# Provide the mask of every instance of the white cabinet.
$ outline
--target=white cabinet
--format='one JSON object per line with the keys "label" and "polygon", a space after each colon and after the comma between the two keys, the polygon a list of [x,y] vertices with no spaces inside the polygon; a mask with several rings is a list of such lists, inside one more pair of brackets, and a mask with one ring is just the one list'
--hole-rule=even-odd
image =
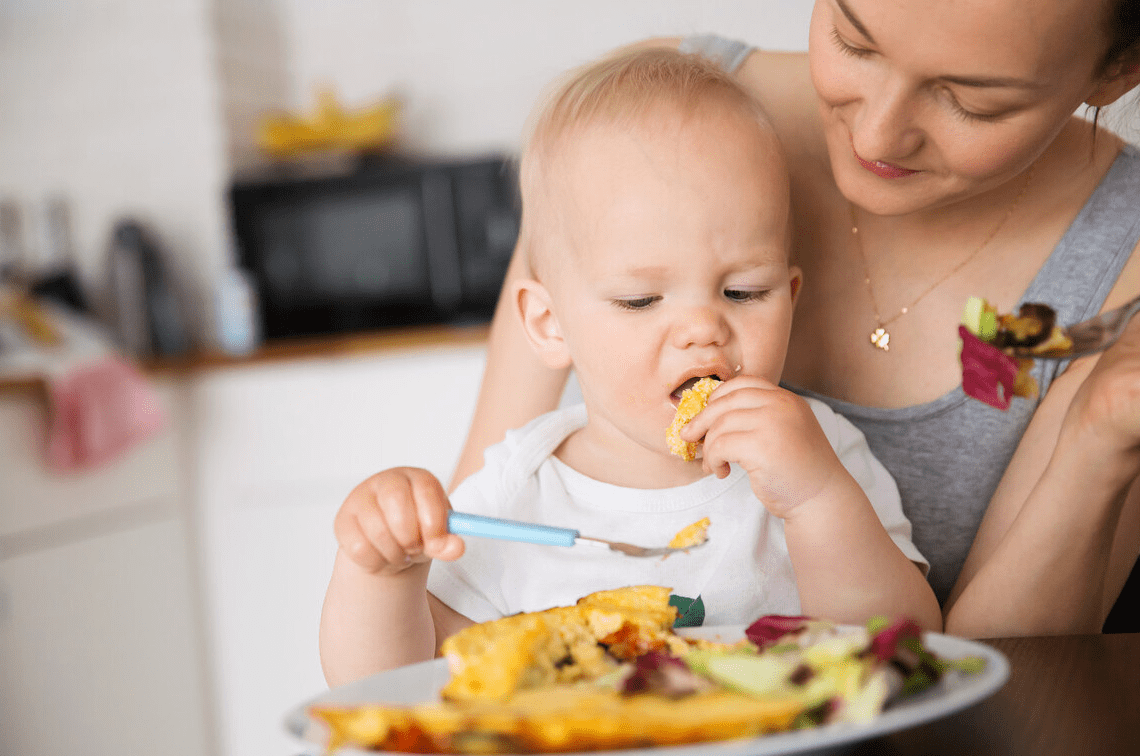
{"label": "white cabinet", "polygon": [[64,474],[49,472],[42,461],[43,405],[37,398],[21,395],[0,398],[0,753],[48,756],[147,753],[199,756],[213,752],[203,665],[203,637],[187,497],[184,491],[179,409],[176,388],[167,385],[160,390],[171,419],[165,431],[96,471]]}
{"label": "white cabinet", "polygon": [[352,487],[377,470],[396,465],[419,465],[449,479],[474,410],[486,352],[481,344],[380,350],[356,356],[264,362],[205,370],[158,382],[170,421],[163,433],[96,471],[62,475],[47,471],[42,460],[42,404],[31,395],[0,395],[0,754],[55,756],[160,753],[166,756],[295,756],[307,747],[284,733],[285,712],[325,689],[318,651],[319,615],[336,548],[331,526],[335,512]]}
{"label": "white cabinet", "polygon": [[193,595],[183,528],[173,520],[141,524],[0,561],[0,753],[45,756],[160,754],[167,756],[201,756],[209,752],[195,615],[188,597]]}
{"label": "white cabinet", "polygon": [[304,747],[283,732],[282,721],[287,710],[326,689],[318,658],[318,619],[336,548],[332,530],[333,515],[351,488],[370,474],[393,465],[415,465],[429,469],[446,481],[457,459],[474,408],[484,361],[482,345],[383,352],[367,356],[255,365],[216,371],[197,377],[189,389],[188,406],[195,420],[193,458],[208,614],[211,619],[211,675],[214,681],[221,756],[290,756]]}

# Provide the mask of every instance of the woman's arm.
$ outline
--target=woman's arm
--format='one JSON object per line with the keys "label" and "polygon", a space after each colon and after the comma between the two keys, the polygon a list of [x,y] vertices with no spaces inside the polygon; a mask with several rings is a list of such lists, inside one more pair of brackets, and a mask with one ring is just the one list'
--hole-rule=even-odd
{"label": "woman's arm", "polygon": [[[978,637],[1060,633],[1097,633],[1140,551],[1140,489],[1135,482],[1140,468],[1140,322],[1134,321],[1122,341],[1100,357],[1078,361],[1055,381],[1030,424],[992,500],[957,583],[944,610],[947,632]],[[1112,307],[1138,290],[1138,254],[1134,256],[1105,307]]]}
{"label": "woman's arm", "polygon": [[516,249],[508,269],[505,282],[494,313],[489,335],[486,362],[473,420],[449,487],[450,492],[465,478],[482,467],[484,449],[502,440],[506,431],[521,426],[543,413],[556,408],[568,375],[568,370],[553,370],[545,366],[535,354],[524,333],[510,294],[512,282],[529,275],[524,256]]}

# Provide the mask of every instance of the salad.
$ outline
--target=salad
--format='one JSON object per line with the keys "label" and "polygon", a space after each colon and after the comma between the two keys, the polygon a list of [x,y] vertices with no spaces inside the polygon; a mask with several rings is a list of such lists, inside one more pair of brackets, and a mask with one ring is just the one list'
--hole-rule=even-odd
{"label": "salad", "polygon": [[962,343],[960,357],[962,368],[962,387],[967,395],[1005,411],[1014,397],[1035,398],[1038,394],[1038,385],[1030,372],[1034,364],[1033,356],[1046,354],[1068,348],[1072,343],[1056,322],[1056,313],[1050,306],[1038,303],[1023,303],[1016,314],[1000,314],[997,309],[981,297],[970,297],[965,306],[959,333]]}

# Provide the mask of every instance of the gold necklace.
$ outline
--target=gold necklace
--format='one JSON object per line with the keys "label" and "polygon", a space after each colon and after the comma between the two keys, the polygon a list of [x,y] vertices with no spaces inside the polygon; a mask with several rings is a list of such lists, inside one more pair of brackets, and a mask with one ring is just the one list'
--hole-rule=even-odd
{"label": "gold necklace", "polygon": [[865,276],[865,280],[877,327],[870,333],[870,344],[884,351],[889,351],[890,334],[886,327],[907,313],[924,298],[959,271],[980,254],[1004,226],[1015,211],[1025,194],[1033,175],[1034,164],[1026,172],[1026,181],[1000,221],[979,245],[948,272],[935,281],[909,303],[888,319],[882,319],[875,296],[869,270],[859,231],[853,204],[849,204],[852,225],[851,229],[855,245],[861,260]]}

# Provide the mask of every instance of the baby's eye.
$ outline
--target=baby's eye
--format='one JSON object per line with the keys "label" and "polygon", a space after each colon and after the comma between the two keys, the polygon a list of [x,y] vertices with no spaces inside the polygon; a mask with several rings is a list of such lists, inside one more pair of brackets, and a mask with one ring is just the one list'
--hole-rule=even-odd
{"label": "baby's eye", "polygon": [[655,302],[660,300],[660,296],[648,296],[629,299],[616,299],[612,302],[617,308],[625,310],[642,310],[648,308]]}
{"label": "baby's eye", "polygon": [[768,298],[771,293],[771,289],[725,289],[724,294],[727,299],[737,302],[753,302],[762,301]]}

